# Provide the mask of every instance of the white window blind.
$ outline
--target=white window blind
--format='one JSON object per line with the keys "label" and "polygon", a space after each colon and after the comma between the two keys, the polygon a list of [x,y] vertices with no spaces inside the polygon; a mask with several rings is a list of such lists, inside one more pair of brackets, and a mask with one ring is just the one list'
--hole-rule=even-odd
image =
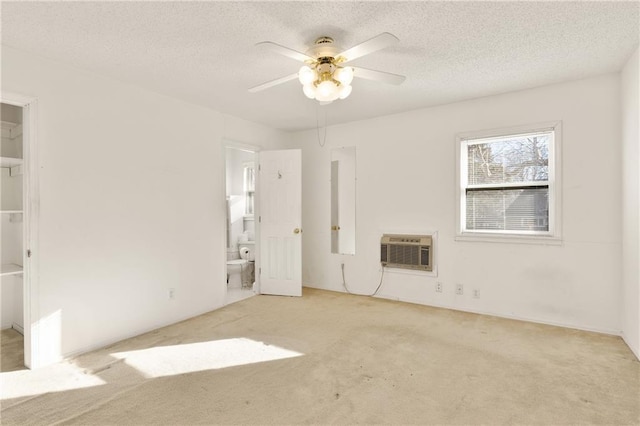
{"label": "white window blind", "polygon": [[461,182],[464,202],[462,218],[462,232],[491,233],[550,234],[550,152],[553,142],[554,134],[553,130],[539,132],[517,134],[498,137],[461,140]]}
{"label": "white window blind", "polygon": [[244,178],[245,206],[245,214],[254,214],[254,207],[255,185],[255,169],[253,163],[249,163],[244,166]]}

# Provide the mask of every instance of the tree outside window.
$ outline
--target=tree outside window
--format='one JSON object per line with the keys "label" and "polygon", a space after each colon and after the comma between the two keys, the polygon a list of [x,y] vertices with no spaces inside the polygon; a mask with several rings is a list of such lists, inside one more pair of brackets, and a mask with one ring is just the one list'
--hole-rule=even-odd
{"label": "tree outside window", "polygon": [[551,203],[550,194],[552,183],[550,157],[554,142],[554,129],[550,130],[507,135],[498,137],[462,139],[460,148],[461,198],[461,229],[464,233],[547,235],[551,234]]}

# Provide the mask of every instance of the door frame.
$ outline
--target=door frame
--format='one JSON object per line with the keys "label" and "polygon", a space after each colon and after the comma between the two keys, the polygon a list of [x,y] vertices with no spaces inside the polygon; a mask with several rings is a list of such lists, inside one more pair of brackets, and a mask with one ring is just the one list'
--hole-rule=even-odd
{"label": "door frame", "polygon": [[[39,307],[39,212],[39,177],[37,119],[38,111],[38,102],[37,98],[16,93],[3,91],[0,97],[0,102],[20,107],[23,111],[23,197],[23,310],[24,332],[24,363],[26,367],[32,369],[41,366],[39,345],[40,339],[40,332],[38,325],[40,316]],[[30,256],[26,256],[29,250]]]}
{"label": "door frame", "polygon": [[[222,168],[222,192],[223,196],[222,200],[224,212],[222,227],[222,234],[226,235],[226,223],[227,219],[226,210],[226,156],[227,148],[254,152],[254,159],[256,168],[255,173],[254,213],[255,227],[255,287],[256,293],[260,294],[260,223],[260,204],[259,200],[260,188],[260,180],[257,168],[259,163],[259,153],[262,148],[258,146],[239,142],[227,139],[223,139],[222,148]],[[227,266],[226,261],[226,236],[222,243],[224,250],[225,256],[223,269],[225,273],[225,280],[223,280],[225,293],[225,304],[226,302],[226,296],[228,289],[226,281]]]}

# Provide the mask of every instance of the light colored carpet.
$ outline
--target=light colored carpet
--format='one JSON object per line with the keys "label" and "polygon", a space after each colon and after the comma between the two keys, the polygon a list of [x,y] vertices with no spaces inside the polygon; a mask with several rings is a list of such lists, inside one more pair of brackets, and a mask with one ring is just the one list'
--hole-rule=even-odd
{"label": "light colored carpet", "polygon": [[14,329],[6,329],[1,331],[0,336],[1,351],[0,364],[0,372],[7,372],[25,369],[24,362],[24,339],[22,335]]}
{"label": "light colored carpet", "polygon": [[345,294],[305,289],[302,298],[257,296],[173,326],[166,327],[42,370],[2,373],[2,424],[13,424],[343,424],[640,424],[640,364],[620,338],[616,337]]}

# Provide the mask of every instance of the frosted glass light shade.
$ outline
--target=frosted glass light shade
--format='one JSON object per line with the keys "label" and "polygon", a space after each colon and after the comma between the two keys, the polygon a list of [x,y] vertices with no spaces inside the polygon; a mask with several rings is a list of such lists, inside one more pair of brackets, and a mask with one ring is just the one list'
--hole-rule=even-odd
{"label": "frosted glass light shade", "polygon": [[300,68],[298,75],[300,83],[304,85],[307,85],[311,83],[317,79],[317,75],[316,71],[305,65]]}
{"label": "frosted glass light shade", "polygon": [[317,86],[316,95],[316,99],[323,102],[336,100],[338,97],[338,87],[331,81],[327,80],[322,82]]}
{"label": "frosted glass light shade", "polygon": [[354,76],[354,70],[350,67],[336,68],[332,75],[330,70],[322,71],[322,76],[318,76],[318,71],[314,68],[304,65],[299,69],[298,78],[303,87],[303,92],[306,97],[310,99],[316,99],[322,104],[327,104],[339,99],[345,99],[351,94],[352,88],[350,84]]}
{"label": "frosted glass light shade", "polygon": [[304,95],[310,99],[314,99],[316,94],[316,88],[313,83],[308,83],[310,84],[305,84],[303,87],[303,91]]}
{"label": "frosted glass light shade", "polygon": [[352,89],[352,87],[353,86],[344,84],[340,86],[339,91],[339,99],[344,99],[348,97],[351,93]]}
{"label": "frosted glass light shade", "polygon": [[345,85],[350,85],[353,80],[354,75],[353,68],[349,67],[345,67],[343,68],[338,68],[334,73],[333,77],[342,84]]}

